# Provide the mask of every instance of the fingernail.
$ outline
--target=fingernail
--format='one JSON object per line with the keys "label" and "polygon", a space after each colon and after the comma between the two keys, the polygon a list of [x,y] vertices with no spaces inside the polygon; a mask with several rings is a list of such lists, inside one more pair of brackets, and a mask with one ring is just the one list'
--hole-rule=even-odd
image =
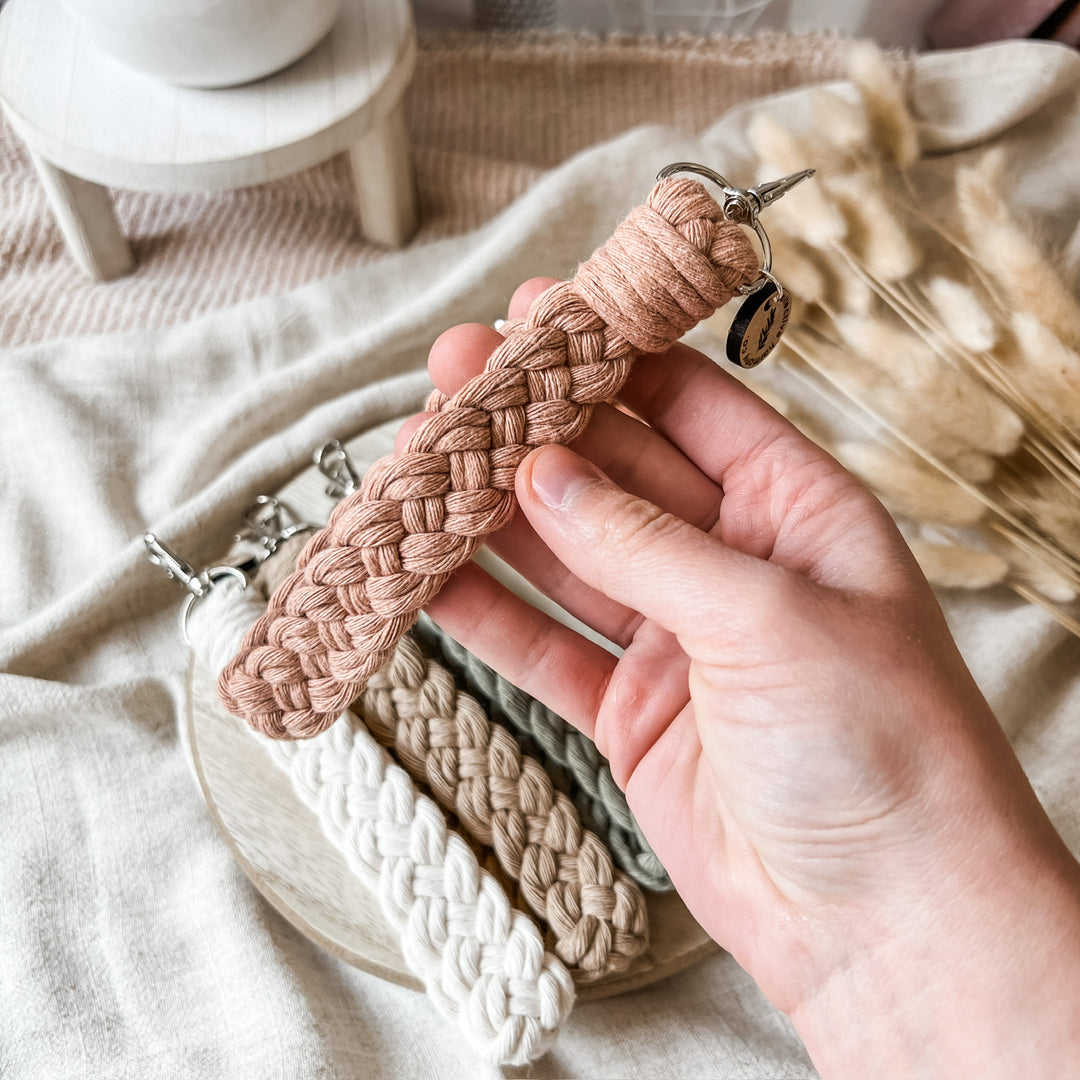
{"label": "fingernail", "polygon": [[561,445],[550,445],[536,452],[530,464],[529,482],[533,491],[540,500],[551,508],[564,509],[570,506],[583,488],[591,486],[604,476],[589,462]]}

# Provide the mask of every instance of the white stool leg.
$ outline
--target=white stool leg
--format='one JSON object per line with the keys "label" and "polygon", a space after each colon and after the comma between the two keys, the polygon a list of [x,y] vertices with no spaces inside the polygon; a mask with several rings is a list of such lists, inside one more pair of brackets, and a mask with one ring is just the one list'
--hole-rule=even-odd
{"label": "white stool leg", "polygon": [[414,180],[409,152],[403,106],[399,103],[383,121],[349,150],[349,158],[363,234],[373,242],[390,247],[400,247],[408,241],[416,230],[418,218]]}
{"label": "white stool leg", "polygon": [[130,248],[121,230],[110,195],[106,188],[68,173],[52,164],[31,149],[31,156],[70,254],[78,265],[93,279],[105,281],[130,273],[135,265]]}

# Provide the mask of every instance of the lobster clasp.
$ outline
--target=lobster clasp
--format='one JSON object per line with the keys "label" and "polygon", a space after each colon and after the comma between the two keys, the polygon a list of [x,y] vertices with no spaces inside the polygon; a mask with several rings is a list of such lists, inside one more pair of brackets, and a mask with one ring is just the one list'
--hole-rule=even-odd
{"label": "lobster clasp", "polygon": [[167,575],[181,583],[189,592],[180,613],[180,627],[183,640],[190,645],[189,624],[190,616],[195,604],[206,596],[217,582],[225,578],[234,578],[242,588],[247,587],[248,577],[236,566],[219,566],[197,572],[186,560],[151,532],[147,532],[143,538],[149,561],[163,569]]}
{"label": "lobster clasp", "polygon": [[657,180],[681,173],[691,173],[704,177],[720,188],[724,196],[722,208],[726,217],[730,220],[753,229],[761,245],[763,258],[759,278],[747,285],[741,286],[739,291],[745,294],[755,293],[772,279],[772,248],[768,235],[758,219],[761,211],[805,180],[815,175],[815,169],[808,168],[773,181],[765,182],[746,189],[736,187],[721,174],[705,166],[690,162],[675,162],[658,171]]}
{"label": "lobster clasp", "polygon": [[339,439],[331,439],[313,455],[316,466],[329,482],[326,488],[326,494],[333,498],[341,499],[356,492],[360,486],[360,479],[350,455]]}

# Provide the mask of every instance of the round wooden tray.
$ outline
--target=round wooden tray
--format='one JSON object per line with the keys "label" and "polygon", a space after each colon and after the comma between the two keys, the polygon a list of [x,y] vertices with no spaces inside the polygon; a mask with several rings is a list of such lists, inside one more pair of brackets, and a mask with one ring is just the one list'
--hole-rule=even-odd
{"label": "round wooden tray", "polygon": [[[228,714],[219,702],[212,674],[194,660],[189,670],[187,728],[195,769],[213,819],[247,876],[272,906],[303,934],[345,962],[400,985],[422,990],[421,982],[407,969],[394,934],[381,915],[377,900],[350,871],[343,856],[322,833],[316,816],[298,799],[286,774],[277,768],[240,721]],[[636,989],[670,976],[718,950],[675,893],[647,894],[651,940],[649,949],[625,972],[579,989],[580,1000],[598,999]],[[326,479],[312,467],[286,486],[277,496],[307,520],[324,521],[332,502],[324,493]],[[349,443],[349,451],[360,470],[389,448],[396,421]],[[512,586],[535,600],[535,594],[502,565],[492,568]]]}

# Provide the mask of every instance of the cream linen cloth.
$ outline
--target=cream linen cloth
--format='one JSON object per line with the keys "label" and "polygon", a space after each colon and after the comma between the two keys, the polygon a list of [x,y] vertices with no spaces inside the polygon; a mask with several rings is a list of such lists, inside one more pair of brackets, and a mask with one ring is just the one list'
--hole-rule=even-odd
{"label": "cream linen cloth", "polygon": [[[650,127],[589,150],[543,177],[502,215],[473,233],[407,251],[278,298],[258,300],[187,325],[11,349],[0,357],[0,449],[4,536],[0,704],[0,1075],[7,1080],[152,1077],[279,1078],[479,1077],[498,1074],[479,1064],[423,997],[350,968],[300,937],[257,896],[216,834],[175,739],[186,661],[175,627],[180,591],[143,559],[139,535],[148,525],[201,565],[219,555],[248,500],[283,483],[327,436],[357,432],[416,408],[428,387],[422,367],[429,342],[451,323],[498,317],[514,285],[533,274],[567,274],[647,192],[657,167],[679,158],[707,162],[744,181],[743,108],[697,139]],[[724,954],[645,991],[577,1008],[554,1051],[531,1070],[536,1077],[799,1077],[813,1070],[791,1027]],[[918,60],[912,84],[928,147],[945,153],[1001,138],[1014,152],[1015,199],[1063,246],[1077,223],[1080,59],[1059,46],[1015,44]],[[1038,612],[1003,592],[944,599],[964,653],[1007,729],[1041,797],[1074,851],[1080,847],[1080,644]],[[783,97],[782,108],[805,112],[805,93]]]}

